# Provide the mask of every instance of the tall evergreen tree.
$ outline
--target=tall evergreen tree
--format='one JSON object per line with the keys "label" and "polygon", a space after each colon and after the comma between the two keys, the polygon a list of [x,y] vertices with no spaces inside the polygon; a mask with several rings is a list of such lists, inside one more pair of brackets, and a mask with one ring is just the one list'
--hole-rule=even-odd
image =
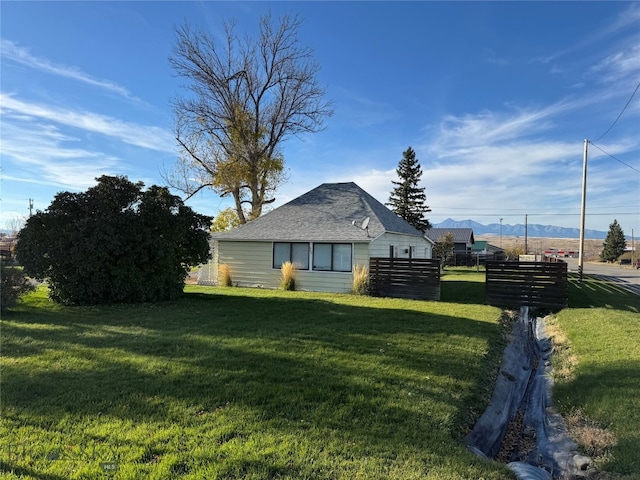
{"label": "tall evergreen tree", "polygon": [[614,262],[624,253],[626,246],[626,241],[623,230],[614,218],[614,222],[610,224],[608,233],[603,244],[603,249],[600,255],[600,260],[607,262]]}
{"label": "tall evergreen tree", "polygon": [[426,205],[426,196],[424,192],[425,188],[419,188],[418,183],[423,173],[421,167],[414,151],[410,146],[403,154],[403,158],[400,161],[396,170],[399,181],[391,181],[394,186],[390,196],[389,201],[386,205],[390,206],[392,211],[404,219],[417,229],[424,232],[432,227],[429,221],[424,215],[432,210]]}

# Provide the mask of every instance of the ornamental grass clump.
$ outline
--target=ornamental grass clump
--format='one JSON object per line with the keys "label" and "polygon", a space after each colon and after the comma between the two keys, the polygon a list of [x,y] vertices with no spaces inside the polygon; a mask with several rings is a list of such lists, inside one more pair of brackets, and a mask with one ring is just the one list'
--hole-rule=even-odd
{"label": "ornamental grass clump", "polygon": [[369,271],[366,266],[358,265],[354,266],[353,282],[352,293],[358,295],[368,295],[369,293],[370,282],[369,279]]}
{"label": "ornamental grass clump", "polygon": [[228,287],[232,286],[231,270],[228,264],[221,264],[219,267],[219,284],[222,286]]}
{"label": "ornamental grass clump", "polygon": [[281,267],[281,287],[283,290],[294,291],[296,288],[296,269],[295,265],[291,262],[284,262]]}

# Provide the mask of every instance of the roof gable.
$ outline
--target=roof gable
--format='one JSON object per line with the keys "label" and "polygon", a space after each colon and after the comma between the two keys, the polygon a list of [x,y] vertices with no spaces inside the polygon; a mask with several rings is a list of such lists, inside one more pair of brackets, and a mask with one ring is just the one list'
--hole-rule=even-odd
{"label": "roof gable", "polygon": [[451,233],[454,238],[454,243],[462,243],[471,244],[475,243],[473,233],[473,229],[469,228],[431,228],[425,232],[425,236],[431,239],[432,241],[437,242],[441,236],[447,233]]}
{"label": "roof gable", "polygon": [[[421,237],[422,233],[416,229],[354,183],[325,183],[264,215],[229,232],[214,233],[212,237],[218,239],[241,240],[302,241],[316,241],[338,242],[369,241],[386,232],[390,232]],[[360,227],[366,217],[370,219],[366,231]]]}

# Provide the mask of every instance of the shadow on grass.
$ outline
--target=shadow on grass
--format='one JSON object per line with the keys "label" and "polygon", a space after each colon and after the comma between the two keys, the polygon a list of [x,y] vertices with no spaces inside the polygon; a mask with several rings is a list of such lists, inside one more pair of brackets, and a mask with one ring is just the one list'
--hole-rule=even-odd
{"label": "shadow on grass", "polygon": [[466,304],[474,304],[481,305],[485,304],[485,282],[481,283],[473,281],[455,280],[441,282],[441,301]]}
{"label": "shadow on grass", "polygon": [[612,282],[585,275],[581,283],[577,274],[569,274],[569,308],[607,308],[640,313],[640,296],[629,291]]}
{"label": "shadow on grass", "polygon": [[59,475],[53,474],[44,474],[39,471],[35,469],[22,467],[21,466],[12,464],[12,463],[0,460],[0,473],[11,473],[21,478],[25,477],[30,478],[36,478],[40,480],[67,480],[67,477]]}
{"label": "shadow on grass", "polygon": [[[6,363],[2,371],[4,420],[54,432],[62,418],[113,418],[127,421],[189,426],[214,425],[225,411],[241,409],[247,420],[230,433],[241,440],[267,428],[288,436],[307,428],[313,437],[344,435],[361,450],[394,451],[420,448],[442,457],[461,454],[451,450],[451,440],[474,421],[467,412],[484,394],[486,368],[495,360],[476,353],[500,343],[500,330],[494,323],[410,310],[346,305],[318,299],[191,293],[179,301],[145,305],[65,308],[53,311],[26,308],[9,316],[3,327],[3,356],[26,361]],[[48,367],[33,368],[26,357],[35,357]],[[225,444],[227,432],[218,440]]]}
{"label": "shadow on grass", "polygon": [[485,304],[486,289],[485,286],[485,271],[478,272],[474,269],[454,269],[443,271],[441,286],[441,301],[468,304],[474,304],[481,305]]}

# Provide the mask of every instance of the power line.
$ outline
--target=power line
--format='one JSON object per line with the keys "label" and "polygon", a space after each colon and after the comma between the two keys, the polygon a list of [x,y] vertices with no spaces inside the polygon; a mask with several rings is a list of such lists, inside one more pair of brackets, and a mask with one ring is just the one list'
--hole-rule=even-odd
{"label": "power line", "polygon": [[[467,213],[464,215],[471,217],[522,217],[525,213],[512,214],[496,213],[489,214],[487,213]],[[547,217],[564,216],[579,216],[580,212],[572,213],[563,213],[550,212],[546,213],[527,213],[528,217],[541,216]],[[636,212],[620,212],[598,213],[588,213],[585,215],[589,217],[598,216],[620,216],[637,215],[640,213]],[[444,213],[438,212],[437,217],[448,216],[458,216],[460,213]]]}
{"label": "power line", "polygon": [[[481,213],[483,214],[492,215],[496,214],[498,215],[507,214],[514,215],[525,214],[527,213],[531,215],[545,215],[549,212],[555,212],[558,210],[547,210],[548,206],[543,210],[539,210],[538,207],[528,206],[514,208],[490,207],[483,208],[479,207],[471,209],[468,207],[457,207],[445,205],[436,205],[431,207],[439,210],[440,211],[450,211],[461,210],[466,212],[471,211],[481,214],[477,212],[492,212],[490,213]],[[638,208],[638,204],[629,204],[625,205],[597,205],[590,208],[593,209],[605,209],[609,210],[614,209],[634,209]],[[511,213],[503,213],[505,212],[513,212]],[[555,209],[557,207],[551,207]],[[568,208],[562,208],[566,210]]]}
{"label": "power line", "polygon": [[[533,215],[542,215],[555,214],[557,210],[537,212],[538,213],[531,213],[531,208],[524,207],[516,208],[500,208],[498,213],[494,213],[497,211],[495,207],[489,208],[474,208],[472,212],[493,212],[491,213],[475,213],[478,215],[522,215],[526,214]],[[622,205],[594,206],[590,209],[621,209],[630,208],[635,209],[638,205],[633,204],[631,205]],[[469,207],[454,207],[437,205],[431,208],[439,209],[438,211],[442,210],[448,212],[458,210],[466,212],[470,211]],[[503,213],[505,212],[513,212],[511,213]]]}
{"label": "power line", "polygon": [[630,103],[635,94],[638,90],[640,87],[640,82],[639,82],[634,91],[620,113],[608,129],[599,137],[594,141],[598,141],[608,134],[609,132],[617,122],[620,118]]}
{"label": "power line", "polygon": [[588,142],[605,154],[622,164],[626,166],[639,173],[640,173],[640,170],[620,160],[614,156],[610,154],[597,145],[591,141]]}

